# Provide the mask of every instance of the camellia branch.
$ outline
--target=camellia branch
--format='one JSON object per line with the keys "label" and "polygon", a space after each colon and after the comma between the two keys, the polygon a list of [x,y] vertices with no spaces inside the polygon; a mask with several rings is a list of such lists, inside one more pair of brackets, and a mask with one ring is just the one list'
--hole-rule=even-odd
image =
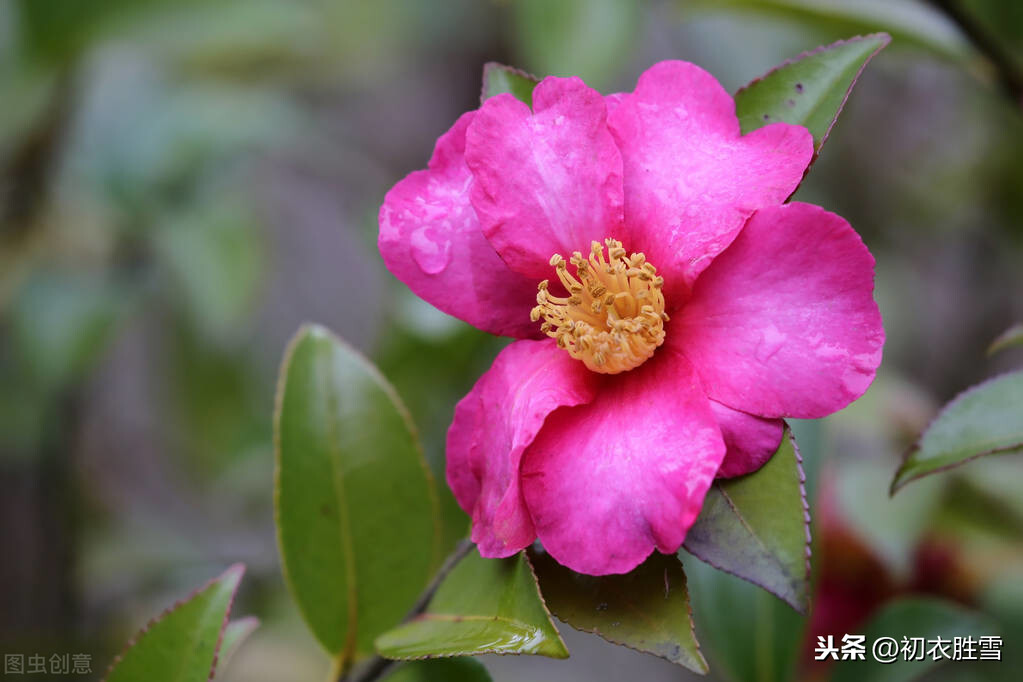
{"label": "camellia branch", "polygon": [[[462,559],[473,549],[474,544],[470,539],[466,538],[460,542],[446,559],[430,583],[424,590],[415,604],[408,613],[402,622],[406,622],[423,613],[442,582],[458,563]],[[379,678],[395,661],[376,655],[356,672],[340,674],[337,678],[338,682],[370,682]]]}
{"label": "camellia branch", "polygon": [[940,10],[958,26],[976,47],[994,66],[1000,86],[1018,108],[1023,108],[1023,74],[1010,53],[969,13],[963,10],[955,0],[930,0],[931,4]]}

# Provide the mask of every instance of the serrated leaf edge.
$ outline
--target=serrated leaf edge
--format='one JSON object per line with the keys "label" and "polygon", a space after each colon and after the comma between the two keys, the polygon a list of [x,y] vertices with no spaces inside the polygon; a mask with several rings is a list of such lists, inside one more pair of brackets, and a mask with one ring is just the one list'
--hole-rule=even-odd
{"label": "serrated leaf edge", "polygon": [[703,654],[701,646],[695,632],[695,622],[693,618],[692,601],[689,597],[688,582],[688,577],[685,573],[683,561],[676,556],[685,579],[687,617],[694,644],[696,645],[696,654],[698,662],[703,664],[703,669],[696,669],[678,661],[673,660],[655,653],[649,650],[640,648],[627,642],[617,640],[609,633],[602,632],[598,627],[590,628],[581,627],[567,620],[561,620],[577,631],[596,635],[608,642],[637,652],[646,655],[654,656],[683,667],[695,673],[703,675],[709,673],[709,666]]}
{"label": "serrated leaf edge", "polygon": [[885,32],[879,32],[852,37],[841,40],[806,51],[777,65],[761,76],[752,80],[734,93],[733,100],[737,99],[739,95],[754,85],[764,80],[779,71],[802,60],[843,45],[865,41],[869,39],[877,38],[881,40],[879,46],[863,61],[849,85],[838,108],[833,115],[829,124],[819,143],[814,143],[814,153],[804,172],[803,180],[815,162],[844,108],[852,91],[866,67],[875,56],[891,42],[891,36]]}
{"label": "serrated leaf edge", "polygon": [[[684,542],[680,550],[684,550],[701,561],[720,571],[734,576],[766,591],[790,606],[798,613],[802,615],[808,615],[810,607],[810,596],[809,585],[811,569],[812,539],[810,525],[811,521],[805,483],[806,479],[802,464],[802,457],[790,427],[786,422],[785,429],[794,451],[796,459],[801,501],[803,509],[805,537],[805,567],[804,580],[807,586],[804,601],[789,600],[778,592],[720,565],[716,562],[704,557],[687,547]],[[764,550],[765,554],[774,560],[774,554],[766,548],[740,513],[726,492],[720,489],[719,481],[715,481],[712,485],[717,486],[728,504],[735,511],[743,526]]]}
{"label": "serrated leaf edge", "polygon": [[480,101],[481,105],[486,100],[487,86],[490,73],[495,70],[500,70],[509,72],[521,77],[531,80],[536,84],[539,84],[540,78],[520,68],[514,67],[495,61],[487,61],[483,66],[481,82]]}
{"label": "serrated leaf edge", "polygon": [[207,681],[213,680],[216,669],[224,632],[229,620],[237,590],[245,570],[245,565],[241,563],[234,563],[222,573],[191,592],[184,598],[175,602],[156,616],[152,618],[135,634],[115,657],[107,668],[101,682],[105,682],[128,653],[144,635],[150,632],[153,627],[174,612],[220,581],[232,578],[237,574],[235,581],[220,628]]}
{"label": "serrated leaf edge", "polygon": [[918,438],[904,453],[901,464],[896,471],[889,489],[889,497],[893,495],[908,483],[930,475],[943,472],[963,465],[980,457],[1014,450],[1023,447],[1023,441],[1005,446],[995,448],[977,453],[952,463],[902,479],[901,476],[909,464],[910,457],[919,450],[923,439],[933,426],[950,410],[959,402],[988,385],[1001,379],[1012,376],[1023,376],[1023,370],[1014,370],[991,377],[965,389],[954,397],[940,409],[923,430]]}

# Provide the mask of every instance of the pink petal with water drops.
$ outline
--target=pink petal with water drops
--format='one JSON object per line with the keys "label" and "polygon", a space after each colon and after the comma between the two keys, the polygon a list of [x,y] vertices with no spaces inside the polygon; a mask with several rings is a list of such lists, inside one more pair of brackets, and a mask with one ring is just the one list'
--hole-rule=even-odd
{"label": "pink petal with water drops", "polygon": [[538,336],[537,326],[529,321],[529,311],[535,303],[536,282],[510,271],[482,234],[476,214],[468,200],[473,178],[464,161],[465,132],[476,112],[469,112],[460,117],[453,127],[438,140],[427,170],[414,171],[388,191],[379,214],[379,248],[387,268],[416,294],[439,309],[483,330],[496,334],[524,338]]}
{"label": "pink petal with water drops", "polygon": [[486,236],[510,268],[538,280],[551,277],[550,257],[557,252],[567,258],[575,251],[587,253],[593,240],[601,243],[608,237],[622,238],[622,159],[606,126],[606,108],[603,96],[585,85],[580,79],[547,77],[533,90],[533,110],[509,94],[488,98],[467,131],[466,160],[476,180],[471,196]]}
{"label": "pink petal with water drops", "polygon": [[668,61],[653,65],[639,79],[635,90],[621,100],[609,117],[609,127],[622,153],[624,174],[626,227],[634,239],[625,245],[633,251],[643,251],[666,279],[666,298],[678,304],[701,271],[731,242],[746,220],[758,208],[781,203],[796,189],[813,155],[813,138],[805,128],[783,123],[772,124],[741,136],[733,99],[710,74],[691,63]]}

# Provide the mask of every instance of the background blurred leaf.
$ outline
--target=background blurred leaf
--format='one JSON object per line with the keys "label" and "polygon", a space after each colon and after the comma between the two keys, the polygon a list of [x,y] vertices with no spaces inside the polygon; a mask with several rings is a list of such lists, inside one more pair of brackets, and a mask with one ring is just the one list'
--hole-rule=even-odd
{"label": "background blurred leaf", "polygon": [[39,273],[24,284],[10,311],[11,331],[17,342],[18,356],[35,381],[48,389],[73,381],[92,365],[112,334],[116,321],[125,310],[127,302],[117,288],[94,276],[59,273]]}
{"label": "background blurred leaf", "polygon": [[441,584],[425,612],[379,637],[375,645],[382,656],[394,659],[475,655],[489,653],[541,655],[556,658],[567,658],[568,653],[540,594],[535,577],[523,552],[506,559],[483,559],[475,549],[458,564]]}
{"label": "background blurred leaf", "polygon": [[751,13],[801,23],[818,35],[845,36],[883,31],[891,35],[898,45],[922,48],[948,58],[960,59],[970,54],[968,44],[958,28],[937,11],[921,2],[908,2],[889,0],[690,0],[686,4],[687,10]]}
{"label": "background blurred leaf", "polygon": [[532,93],[539,80],[535,77],[521,70],[495,62],[489,62],[484,65],[482,80],[481,102],[498,94],[510,93],[523,102],[532,107]]}
{"label": "background blurred leaf", "polygon": [[564,76],[578,76],[595,89],[606,89],[614,77],[628,61],[639,25],[641,4],[627,0],[562,0],[558,2],[543,0],[518,0],[512,4],[517,52],[531,72]]}
{"label": "background blurred leaf", "polygon": [[222,633],[220,647],[216,661],[216,676],[220,676],[222,672],[226,669],[237,650],[244,642],[260,625],[259,619],[251,616],[232,621],[226,625]]}
{"label": "background blurred leaf", "polygon": [[274,149],[296,129],[298,118],[288,101],[273,91],[228,82],[216,83],[168,80],[165,74],[143,62],[107,82],[100,82],[85,95],[79,111],[81,132],[70,140],[69,161],[61,171],[67,181],[90,190],[122,211],[135,211],[132,217],[144,227],[157,226],[175,219],[175,213],[211,214],[220,201],[238,202],[241,192],[235,189],[243,178],[237,177],[243,162]]}
{"label": "background blurred leaf", "polygon": [[683,548],[712,566],[743,578],[773,593],[801,613],[807,613],[809,597],[809,519],[800,454],[787,426],[779,449],[761,469],[746,476],[715,481],[709,490],[699,517],[688,532]]}
{"label": "background blurred leaf", "polygon": [[4,160],[10,152],[19,142],[23,143],[31,128],[44,118],[47,106],[51,104],[58,79],[53,70],[19,63],[15,56],[6,55],[0,52],[0,102],[5,103],[0,109],[0,160]]}
{"label": "background blurred leaf", "polygon": [[179,423],[182,462],[198,475],[224,475],[234,479],[235,490],[240,492],[238,476],[230,474],[230,467],[250,456],[272,459],[273,426],[266,418],[267,411],[272,409],[272,398],[268,401],[268,378],[254,376],[252,358],[243,340],[251,333],[245,324],[231,330],[229,340],[223,341],[205,329],[194,326],[193,310],[186,308],[177,311],[182,318],[165,330],[168,348],[166,361],[168,409]]}
{"label": "background blurred leaf", "polygon": [[991,670],[989,663],[985,662],[981,664],[993,679],[999,682],[1014,682],[1023,661],[1023,651],[1015,644],[1023,640],[1023,572],[1016,570],[984,587],[980,607],[997,620],[999,631],[1005,642],[1012,645],[1002,647],[1002,661],[995,670]]}
{"label": "background blurred leaf", "polygon": [[708,670],[694,633],[686,579],[681,562],[675,557],[655,552],[642,564],[626,575],[590,576],[576,573],[560,565],[547,552],[530,552],[542,593],[553,613],[562,621],[581,631],[594,633],[609,641],[664,658],[701,674]]}
{"label": "background blurred leaf", "polygon": [[[54,63],[69,62],[93,41],[97,41],[103,32],[121,23],[143,16],[146,9],[162,4],[173,4],[166,0],[94,0],[88,3],[82,3],[75,0],[16,0],[17,12],[22,28],[21,33],[25,41],[24,51],[39,61]],[[202,0],[182,0],[186,3],[196,3]]]}
{"label": "background blurred leaf", "polygon": [[412,661],[401,664],[394,672],[383,678],[387,682],[436,682],[440,680],[447,682],[490,682],[491,678],[486,668],[478,662],[470,658],[454,658],[417,661]]}
{"label": "background blurred leaf", "polygon": [[1023,452],[1023,371],[1017,371],[994,378],[964,391],[945,406],[907,455],[892,481],[891,488],[892,494],[911,480],[962,464],[982,455],[993,454],[1006,454]]}
{"label": "background blurred leaf", "polygon": [[891,497],[886,489],[891,477],[877,461],[864,457],[843,461],[837,469],[828,473],[825,489],[829,502],[835,502],[841,518],[883,560],[885,565],[901,578],[908,579],[914,570],[915,551],[931,527],[934,516],[943,503],[946,481],[936,478],[921,482],[897,496]]}
{"label": "background blurred leaf", "polygon": [[247,331],[244,326],[264,267],[263,247],[252,211],[245,208],[240,200],[218,197],[218,201],[197,202],[187,211],[172,215],[161,227],[156,237],[156,250],[174,280],[171,291],[183,298],[182,309],[190,315],[196,328],[215,341],[241,335]]}
{"label": "background blurred leaf", "polygon": [[244,572],[243,565],[235,565],[184,602],[166,612],[140,632],[130,646],[113,664],[106,678],[106,682],[205,682],[212,678],[217,654],[221,644],[221,634],[227,623],[235,593]]}
{"label": "background blurred leaf", "polygon": [[144,22],[137,22],[124,32],[127,39],[146,45],[149,50],[184,69],[207,75],[228,75],[264,79],[271,75],[279,75],[286,69],[310,68],[315,66],[314,60],[323,58],[328,42],[328,27],[323,25],[315,7],[308,3],[282,3],[271,0],[218,0],[199,3],[187,13],[174,5],[159,6],[149,13]]}
{"label": "background blurred leaf", "polygon": [[372,653],[375,637],[401,620],[429,580],[439,561],[440,527],[433,480],[423,459],[415,431],[397,394],[370,363],[322,327],[310,326],[301,329],[290,344],[281,369],[275,425],[277,446],[276,511],[279,544],[286,580],[307,624],[326,649],[346,662]]}
{"label": "background blurred leaf", "polygon": [[[920,598],[906,598],[894,601],[882,608],[863,629],[868,646],[879,637],[891,637],[901,644],[902,637],[922,637],[926,640],[941,637],[950,642],[955,637],[993,635],[997,633],[995,624],[987,617],[958,605],[936,599]],[[840,661],[836,663],[831,682],[858,682],[865,679],[874,682],[906,682],[917,679],[927,671],[941,663],[925,656],[925,660],[913,661],[897,660],[889,664],[881,663],[873,659],[868,648],[865,661]]]}
{"label": "background blurred leaf", "polygon": [[991,344],[987,351],[987,355],[993,355],[1003,350],[1013,347],[1023,345],[1023,323],[1017,323],[998,336]]}
{"label": "background blurred leaf", "polygon": [[885,33],[853,38],[816,49],[776,68],[742,88],[735,95],[737,113],[743,134],[773,122],[780,121],[805,126],[814,135],[815,153],[819,153],[857,80],[869,61],[890,42],[891,38]]}
{"label": "background blurred leaf", "polygon": [[794,674],[802,647],[805,619],[783,602],[757,586],[698,561],[689,561],[687,565],[687,575],[697,633],[713,673],[723,679],[735,682],[776,682],[798,678]]}

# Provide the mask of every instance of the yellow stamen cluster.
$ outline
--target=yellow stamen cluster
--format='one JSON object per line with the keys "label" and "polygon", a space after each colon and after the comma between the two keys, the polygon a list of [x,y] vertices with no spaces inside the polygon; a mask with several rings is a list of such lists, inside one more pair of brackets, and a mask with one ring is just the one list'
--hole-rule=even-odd
{"label": "yellow stamen cluster", "polygon": [[576,268],[576,277],[568,272],[565,259],[559,253],[551,257],[550,262],[568,293],[568,297],[553,296],[548,289],[549,280],[542,281],[538,286],[537,306],[532,309],[531,318],[534,322],[544,318],[540,330],[557,340],[558,345],[595,372],[613,374],[631,370],[646,361],[663,342],[665,337],[663,325],[668,319],[662,292],[663,280],[641,252],[627,257],[620,241],[606,238],[607,256],[599,243],[593,241],[588,259],[584,259],[580,252],[575,252],[569,262]]}

